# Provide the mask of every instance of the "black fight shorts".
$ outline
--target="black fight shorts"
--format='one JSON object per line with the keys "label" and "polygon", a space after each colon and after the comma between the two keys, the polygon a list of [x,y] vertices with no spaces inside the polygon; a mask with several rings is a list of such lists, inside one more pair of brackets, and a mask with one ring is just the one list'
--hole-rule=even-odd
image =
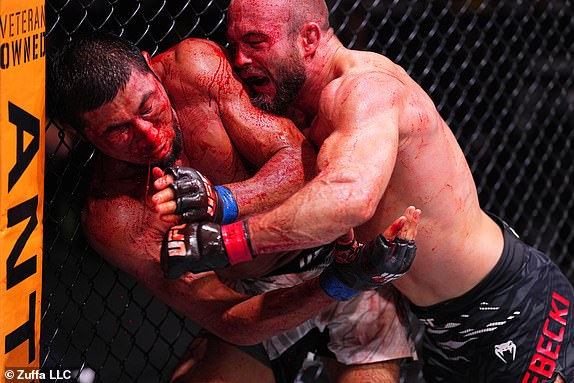
{"label": "black fight shorts", "polygon": [[504,232],[504,250],[501,258],[493,270],[475,287],[463,296],[429,307],[410,306],[426,328],[422,346],[423,373],[427,383],[442,382],[483,383],[534,383],[553,382],[559,374],[568,383],[574,383],[574,289],[565,276],[547,256],[522,242],[508,225],[497,219]]}

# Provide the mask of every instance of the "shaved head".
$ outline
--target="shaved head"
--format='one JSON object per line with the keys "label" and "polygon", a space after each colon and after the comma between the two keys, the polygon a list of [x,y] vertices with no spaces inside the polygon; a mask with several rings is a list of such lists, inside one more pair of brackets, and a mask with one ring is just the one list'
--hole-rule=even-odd
{"label": "shaved head", "polygon": [[236,71],[249,88],[252,103],[262,109],[275,114],[285,115],[297,100],[297,97],[307,82],[307,70],[314,65],[313,56],[320,43],[325,45],[334,34],[328,23],[329,13],[325,0],[231,0],[228,10],[228,25],[227,36],[234,59],[233,64]]}
{"label": "shaved head", "polygon": [[231,0],[229,7],[229,13],[230,17],[239,14],[246,16],[251,15],[285,25],[290,33],[297,33],[306,22],[316,22],[323,31],[329,30],[329,12],[325,1],[320,0]]}

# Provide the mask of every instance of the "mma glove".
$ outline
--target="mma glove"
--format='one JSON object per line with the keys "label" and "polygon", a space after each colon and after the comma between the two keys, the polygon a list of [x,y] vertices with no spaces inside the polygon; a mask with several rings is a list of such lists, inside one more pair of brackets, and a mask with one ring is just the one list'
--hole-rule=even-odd
{"label": "mma glove", "polygon": [[396,238],[390,243],[383,235],[379,236],[366,244],[360,244],[356,240],[347,245],[336,244],[334,252],[334,261],[323,272],[320,276],[320,285],[329,296],[337,300],[348,300],[362,291],[375,289],[400,277],[408,271],[416,254],[416,248],[415,241]]}
{"label": "mma glove", "polygon": [[170,279],[176,279],[188,272],[196,273],[223,268],[253,259],[247,232],[247,221],[241,221],[222,226],[213,222],[190,223],[178,225],[171,228],[164,237],[161,249],[160,263],[165,276]]}
{"label": "mma glove", "polygon": [[176,206],[175,214],[182,214],[183,222],[192,222],[207,221],[225,224],[233,222],[237,218],[238,212],[238,206],[235,198],[230,190],[223,186],[213,186],[211,182],[199,172],[192,168],[176,166],[166,169],[165,173],[173,176],[174,180],[170,186],[174,191]]}

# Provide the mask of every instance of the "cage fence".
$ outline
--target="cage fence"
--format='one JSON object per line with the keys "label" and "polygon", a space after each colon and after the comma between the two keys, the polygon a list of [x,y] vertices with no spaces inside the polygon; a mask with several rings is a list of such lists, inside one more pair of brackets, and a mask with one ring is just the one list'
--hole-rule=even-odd
{"label": "cage fence", "polygon": [[[527,242],[547,252],[574,282],[574,264],[569,256],[574,250],[573,230],[574,158],[572,147],[574,136],[574,72],[573,67],[574,11],[570,0],[523,1],[440,0],[434,1],[404,0],[329,0],[331,23],[340,39],[348,47],[382,53],[401,65],[431,96],[462,146],[476,181],[482,205],[511,223]],[[77,370],[76,381],[121,382],[165,382],[199,329],[196,325],[152,297],[127,275],[104,262],[85,242],[79,221],[84,193],[89,178],[93,147],[66,135],[56,123],[49,121],[46,129],[45,218],[43,304],[41,351],[43,368]],[[48,55],[67,41],[94,30],[103,30],[122,35],[153,55],[189,37],[203,37],[225,45],[225,15],[227,0],[46,0]],[[402,381],[409,383],[423,382],[416,366],[404,370]]]}

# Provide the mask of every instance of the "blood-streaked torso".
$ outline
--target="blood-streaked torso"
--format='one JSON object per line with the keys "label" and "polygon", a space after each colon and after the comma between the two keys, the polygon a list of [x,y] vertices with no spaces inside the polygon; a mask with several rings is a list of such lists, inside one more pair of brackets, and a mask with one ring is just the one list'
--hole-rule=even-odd
{"label": "blood-streaked torso", "polygon": [[[341,79],[346,78],[347,84],[353,84],[347,78],[370,76],[375,79],[370,85],[376,90],[389,81],[398,81],[408,89],[407,98],[402,100],[399,124],[399,134],[396,161],[387,187],[373,217],[354,231],[360,240],[370,240],[385,229],[404,210],[405,206],[413,205],[422,210],[423,214],[418,228],[417,243],[417,256],[409,272],[394,283],[410,300],[419,305],[431,305],[460,295],[474,286],[492,268],[499,258],[502,250],[502,235],[500,229],[480,208],[475,186],[465,158],[452,132],[440,116],[429,97],[403,70],[384,57],[371,53],[346,50],[338,58],[334,65],[340,76],[324,87],[321,97],[319,112],[308,132],[308,136],[318,148],[332,132],[330,121],[340,103],[334,101],[349,89]],[[328,166],[329,156],[322,156],[319,160],[319,169]]]}

